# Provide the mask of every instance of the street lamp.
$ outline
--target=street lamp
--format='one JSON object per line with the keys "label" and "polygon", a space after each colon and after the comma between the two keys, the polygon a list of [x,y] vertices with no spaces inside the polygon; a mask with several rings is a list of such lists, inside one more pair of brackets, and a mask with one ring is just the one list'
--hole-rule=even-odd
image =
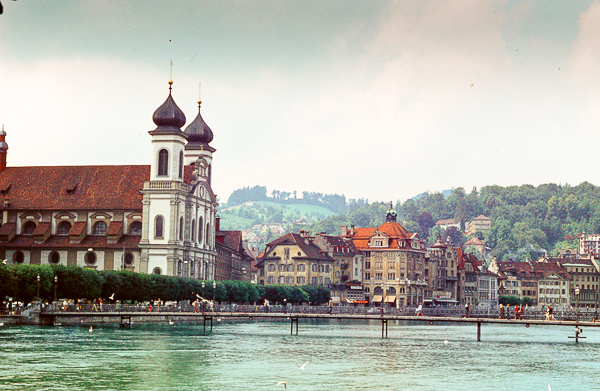
{"label": "street lamp", "polygon": [[55,275],[54,280],[54,300],[56,303],[57,299],[57,291],[58,277],[59,276]]}
{"label": "street lamp", "polygon": [[41,277],[38,273],[37,278],[37,296],[40,301],[40,313],[41,311],[41,307],[40,290],[41,281]]}
{"label": "street lamp", "polygon": [[578,322],[578,300],[580,292],[580,289],[578,285],[577,284],[575,289],[576,301],[576,322]]}
{"label": "street lamp", "polygon": [[216,285],[216,281],[213,281],[213,307],[214,309],[215,301],[215,297]]}

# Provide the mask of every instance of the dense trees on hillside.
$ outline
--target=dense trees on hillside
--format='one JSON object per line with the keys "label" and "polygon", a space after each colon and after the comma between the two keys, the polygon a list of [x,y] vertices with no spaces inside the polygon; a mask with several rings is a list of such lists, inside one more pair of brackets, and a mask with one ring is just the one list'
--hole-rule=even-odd
{"label": "dense trees on hillside", "polygon": [[[495,185],[485,186],[479,190],[474,188],[468,193],[462,188],[454,188],[447,198],[441,193],[427,193],[403,202],[397,201],[395,205],[399,221],[409,232],[417,232],[424,239],[434,242],[439,232],[445,237],[450,236],[456,246],[467,241],[464,232],[470,220],[482,214],[492,220],[491,231],[476,234],[491,249],[490,256],[496,256],[500,259],[514,259],[537,258],[545,252],[555,253],[564,248],[577,249],[578,243],[575,238],[582,232],[600,233],[600,188],[585,182],[577,186],[549,184],[537,186],[528,185],[504,187]],[[353,225],[358,227],[379,226],[384,220],[389,204],[378,202],[370,203],[365,199],[345,201],[343,196],[329,196],[316,193],[303,192],[303,196],[310,202],[335,205],[331,210],[339,214],[317,221],[309,227],[311,231],[339,235],[341,225]],[[434,224],[437,220],[453,218],[460,222],[461,229],[443,232]]]}

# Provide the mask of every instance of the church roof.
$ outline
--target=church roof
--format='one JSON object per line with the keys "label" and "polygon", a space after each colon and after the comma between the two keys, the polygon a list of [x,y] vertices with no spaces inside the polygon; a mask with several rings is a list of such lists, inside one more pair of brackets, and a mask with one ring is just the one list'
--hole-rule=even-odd
{"label": "church roof", "polygon": [[165,101],[153,114],[153,121],[157,126],[157,130],[174,130],[181,131],[181,127],[185,124],[186,118],[184,114],[174,101],[171,94],[171,87],[172,83],[170,80],[169,85],[169,95]]}
{"label": "church roof", "polygon": [[203,119],[201,115],[200,108],[200,101],[198,107],[198,113],[195,119],[189,124],[185,130],[188,135],[188,144],[209,144],[213,139],[213,132]]}
{"label": "church roof", "polygon": [[143,182],[150,180],[150,165],[126,165],[124,166],[46,166],[24,167],[8,167],[0,173],[0,199],[11,209],[63,210],[68,209],[142,209],[142,195],[140,191],[143,187]]}

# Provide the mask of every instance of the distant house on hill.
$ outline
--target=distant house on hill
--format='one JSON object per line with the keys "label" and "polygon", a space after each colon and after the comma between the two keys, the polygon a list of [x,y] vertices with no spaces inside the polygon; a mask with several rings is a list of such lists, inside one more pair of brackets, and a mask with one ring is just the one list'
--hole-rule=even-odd
{"label": "distant house on hill", "polygon": [[485,248],[486,250],[485,242],[482,241],[476,237],[474,237],[465,242],[463,246],[466,249],[472,248],[476,250],[477,253],[482,259],[485,255]]}
{"label": "distant house on hill", "polygon": [[435,224],[441,228],[445,230],[451,227],[455,227],[460,230],[461,229],[459,221],[452,218],[450,219],[446,219],[438,220]]}
{"label": "distant house on hill", "polygon": [[477,232],[481,232],[483,233],[491,229],[491,220],[487,217],[483,215],[480,215],[472,219],[467,228],[466,232],[467,236],[472,236]]}

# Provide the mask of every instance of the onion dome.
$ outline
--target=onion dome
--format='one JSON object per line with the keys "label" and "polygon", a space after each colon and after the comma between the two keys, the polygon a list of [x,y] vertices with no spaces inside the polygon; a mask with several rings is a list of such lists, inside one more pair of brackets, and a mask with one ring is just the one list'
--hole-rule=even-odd
{"label": "onion dome", "polygon": [[188,135],[188,143],[197,144],[209,144],[213,139],[213,133],[209,126],[205,122],[202,117],[200,112],[201,100],[198,103],[198,114],[196,118],[188,125],[185,131]]}
{"label": "onion dome", "polygon": [[153,113],[153,121],[157,126],[157,130],[179,130],[186,123],[186,118],[181,109],[177,106],[172,97],[171,92],[173,82],[169,80],[169,95],[165,102]]}
{"label": "onion dome", "polygon": [[390,203],[390,209],[386,211],[386,222],[388,223],[392,222],[396,222],[397,217],[397,213],[395,209],[393,207],[392,203]]}

